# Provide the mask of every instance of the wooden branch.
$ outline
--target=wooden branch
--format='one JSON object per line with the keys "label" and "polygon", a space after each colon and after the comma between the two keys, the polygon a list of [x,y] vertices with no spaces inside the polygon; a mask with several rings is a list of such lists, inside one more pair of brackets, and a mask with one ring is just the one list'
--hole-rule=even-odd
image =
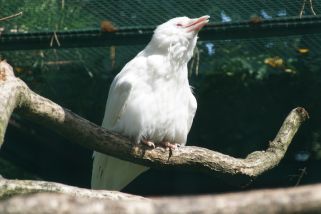
{"label": "wooden branch", "polygon": [[154,214],[165,214],[178,213],[187,214],[196,213],[201,214],[208,213],[215,214],[248,213],[282,214],[297,213],[321,213],[321,184],[291,188],[287,188],[267,190],[260,190],[245,192],[215,195],[191,196],[180,197],[152,198],[152,200],[101,200],[90,198],[76,197],[69,195],[42,193],[14,197],[0,201],[0,213],[30,214],[43,213],[106,213],[139,214],[143,213]]}
{"label": "wooden branch", "polygon": [[274,140],[270,144],[266,151],[257,151],[250,154],[244,159],[234,158],[208,149],[191,146],[180,147],[171,153],[162,148],[151,149],[147,148],[143,145],[133,145],[130,140],[117,134],[108,131],[92,123],[64,108],[30,90],[24,82],[14,76],[11,66],[4,61],[0,62],[0,71],[2,74],[2,80],[0,74],[0,143],[3,143],[3,138],[8,122],[10,115],[15,108],[19,109],[20,114],[33,121],[52,129],[73,142],[83,146],[121,159],[130,161],[151,167],[166,168],[178,168],[209,173],[209,174],[231,179],[231,182],[244,184],[266,171],[276,166],[284,156],[287,149],[298,129],[304,120],[308,118],[307,112],[302,108],[297,108],[291,111],[285,120]]}
{"label": "wooden branch", "polygon": [[34,193],[45,192],[50,192],[63,194],[66,196],[70,196],[80,198],[84,198],[88,199],[89,198],[97,200],[97,199],[120,200],[149,200],[142,197],[129,194],[123,193],[117,191],[97,190],[92,190],[74,187],[66,185],[53,182],[38,181],[28,180],[9,180],[2,178],[0,180],[0,200],[11,197],[19,195]]}
{"label": "wooden branch", "polygon": [[6,17],[0,18],[0,21],[4,21],[14,18],[23,14],[23,12],[19,12],[19,13],[14,14]]}

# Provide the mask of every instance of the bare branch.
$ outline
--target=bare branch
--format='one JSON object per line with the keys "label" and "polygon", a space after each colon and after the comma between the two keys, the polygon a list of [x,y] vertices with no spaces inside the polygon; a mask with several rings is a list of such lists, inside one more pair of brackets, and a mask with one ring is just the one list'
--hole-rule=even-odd
{"label": "bare branch", "polygon": [[154,214],[169,214],[173,213],[178,214],[183,214],[196,213],[200,214],[207,213],[215,214],[248,213],[282,214],[297,213],[321,213],[321,184],[313,185],[291,188],[287,188],[268,190],[260,190],[245,192],[216,195],[191,196],[181,197],[151,198],[153,200],[99,200],[91,198],[76,197],[69,195],[41,193],[30,195],[17,196],[9,199],[0,201],[0,213],[30,214],[41,213],[107,213],[139,214],[143,213]]}
{"label": "bare branch", "polygon": [[24,82],[19,79],[14,77],[11,66],[4,61],[0,63],[0,71],[5,72],[5,77],[0,84],[0,143],[2,143],[4,134],[12,111],[16,108],[20,109],[20,114],[31,120],[50,128],[69,139],[72,142],[77,143],[83,146],[121,159],[130,161],[151,167],[166,168],[178,168],[209,173],[209,174],[219,176],[224,176],[224,179],[230,178],[232,183],[240,183],[245,184],[257,176],[270,169],[276,166],[284,156],[286,151],[298,129],[304,120],[308,118],[307,112],[302,108],[297,108],[291,111],[285,120],[274,140],[270,144],[266,151],[257,151],[250,154],[244,159],[234,158],[208,149],[191,146],[186,146],[175,150],[171,153],[162,148],[149,149],[141,145],[133,145],[130,140],[117,134],[108,131],[86,120],[66,109],[45,98],[38,95],[29,89]]}
{"label": "bare branch", "polygon": [[2,178],[0,181],[0,199],[3,199],[19,195],[26,194],[44,192],[48,192],[59,193],[63,194],[67,196],[71,196],[79,198],[105,199],[112,200],[149,200],[142,197],[129,194],[123,193],[117,191],[97,190],[92,190],[74,187],[66,185],[53,182],[38,181],[28,180],[8,180]]}
{"label": "bare branch", "polygon": [[6,17],[0,18],[0,21],[3,21],[8,20],[14,18],[23,14],[23,12],[19,12],[19,13],[14,14]]}

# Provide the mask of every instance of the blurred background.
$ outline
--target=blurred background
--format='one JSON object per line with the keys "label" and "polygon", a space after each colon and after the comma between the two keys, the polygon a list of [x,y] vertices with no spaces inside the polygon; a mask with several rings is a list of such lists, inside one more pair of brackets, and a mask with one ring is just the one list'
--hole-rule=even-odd
{"label": "blurred background", "polygon": [[[287,114],[295,107],[302,106],[309,112],[310,118],[299,130],[285,157],[277,167],[267,172],[245,187],[229,185],[218,179],[205,174],[180,171],[150,170],[139,177],[123,191],[143,195],[171,195],[207,193],[217,193],[262,188],[283,187],[315,183],[321,180],[321,81],[321,1],[305,0],[282,0],[278,1],[256,0],[195,1],[191,0],[166,1],[162,0],[70,0],[66,1],[62,0],[0,0],[1,9],[0,18],[21,12],[23,15],[0,23],[0,59],[5,59],[15,68],[15,74],[26,82],[31,89],[93,122],[100,125],[102,120],[109,87],[114,77],[131,58],[144,48],[150,38],[155,27],[171,18],[179,16],[198,17],[207,14],[211,16],[210,24],[202,30],[195,54],[189,64],[190,81],[198,101],[198,109],[187,144],[204,147],[236,157],[244,158],[248,154],[256,150],[264,150],[275,136]],[[0,151],[0,173],[3,177],[15,179],[38,179],[59,182],[70,185],[88,188],[90,184],[92,151],[71,143],[54,132],[25,119],[14,113],[7,130],[5,142]]]}

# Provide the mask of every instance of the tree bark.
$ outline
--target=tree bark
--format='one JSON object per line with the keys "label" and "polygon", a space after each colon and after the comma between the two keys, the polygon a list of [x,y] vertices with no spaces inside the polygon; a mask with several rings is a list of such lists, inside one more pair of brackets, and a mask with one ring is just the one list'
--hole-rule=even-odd
{"label": "tree bark", "polygon": [[77,198],[94,199],[123,200],[149,200],[143,197],[119,192],[118,191],[96,190],[92,190],[81,188],[74,187],[66,185],[53,182],[40,181],[26,180],[9,180],[2,178],[0,180],[0,200],[8,198],[19,195],[29,194],[33,193],[46,192],[58,193]]}
{"label": "tree bark", "polygon": [[19,196],[0,201],[0,213],[14,214],[59,213],[106,213],[139,214],[143,213],[154,214],[169,214],[173,213],[178,214],[209,214],[229,214],[236,213],[241,214],[254,213],[275,214],[310,213],[312,214],[321,212],[321,184],[316,185],[311,185],[293,188],[284,188],[272,190],[260,190],[245,192],[216,195],[189,196],[179,197],[151,198],[151,200],[102,200],[91,198],[75,197],[69,195],[42,193]]}
{"label": "tree bark", "polygon": [[0,142],[2,145],[5,132],[8,122],[13,110],[17,108],[22,116],[49,128],[67,138],[72,142],[91,149],[125,160],[151,167],[164,168],[176,168],[204,172],[217,176],[223,176],[225,180],[227,179],[236,184],[245,184],[264,172],[276,166],[284,156],[286,151],[302,122],[308,118],[308,113],[302,108],[296,108],[292,110],[285,120],[276,136],[274,140],[270,142],[268,148],[264,151],[257,151],[250,154],[244,159],[236,158],[203,148],[192,146],[187,146],[181,147],[171,152],[159,147],[154,149],[147,148],[143,145],[134,144],[128,139],[94,124],[49,100],[35,93],[27,87],[23,81],[15,77],[12,67],[3,60],[0,64]]}

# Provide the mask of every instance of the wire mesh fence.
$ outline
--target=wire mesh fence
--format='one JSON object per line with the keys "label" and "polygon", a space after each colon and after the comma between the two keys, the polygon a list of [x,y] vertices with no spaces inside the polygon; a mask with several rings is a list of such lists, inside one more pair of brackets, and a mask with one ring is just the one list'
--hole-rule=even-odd
{"label": "wire mesh fence", "polygon": [[[10,51],[1,48],[6,44],[0,43],[0,52],[1,58],[6,59],[13,65],[18,75],[38,87],[45,90],[57,87],[57,83],[49,80],[56,76],[60,77],[76,71],[82,78],[109,80],[132,58],[147,44],[121,45],[106,45],[98,43],[91,47],[90,42],[83,48],[80,40],[70,40],[74,48],[64,48],[64,43],[59,42],[56,32],[70,32],[100,29],[102,20],[110,22],[115,29],[141,29],[145,27],[155,28],[159,24],[173,17],[180,16],[198,17],[206,14],[210,15],[212,23],[220,24],[224,27],[231,23],[250,23],[249,27],[245,25],[237,32],[250,32],[252,24],[256,25],[265,20],[277,20],[268,26],[270,31],[276,31],[274,35],[278,35],[278,28],[280,18],[285,20],[285,27],[287,19],[310,16],[316,22],[320,19],[321,7],[321,2],[310,0],[256,1],[252,0],[200,1],[187,0],[167,1],[145,0],[123,1],[112,0],[108,1],[98,0],[37,0],[33,1],[21,0],[14,0],[10,1],[0,0],[1,9],[0,18],[21,12],[22,16],[0,22],[0,41],[6,36],[6,42],[12,40],[11,35],[20,35],[27,39],[23,42],[28,43],[28,38],[39,37],[41,32],[50,35],[47,49],[20,50],[19,45],[12,47]],[[207,40],[200,41],[195,55],[189,65],[192,81],[195,85],[201,77],[213,73],[224,73],[229,76],[238,73],[244,73],[252,75],[256,78],[261,79],[270,75],[286,73],[293,76],[302,70],[302,64],[308,64],[313,71],[319,71],[321,34],[305,34],[311,27],[302,28],[301,30],[287,35],[260,38],[255,36],[247,39],[224,39],[224,31],[222,32],[223,38],[217,40],[212,38],[210,33],[206,35]],[[69,79],[58,78],[61,84],[68,84]],[[300,18],[291,23],[295,26],[300,23]],[[41,80],[47,80],[44,84],[40,84]],[[138,30],[137,38],[141,37]]]}
{"label": "wire mesh fence", "polygon": [[[8,16],[19,12],[23,12],[23,16],[0,23],[1,31],[2,35],[7,34],[45,32],[55,32],[94,29],[99,29],[102,21],[106,20],[111,21],[116,28],[138,28],[149,26],[153,27],[173,17],[180,16],[198,17],[207,13],[212,17],[210,22],[221,23],[225,23],[232,22],[268,20],[283,17],[294,17],[319,14],[321,10],[321,1],[304,0],[262,1],[247,0],[237,1],[233,0],[221,1],[211,1],[207,0],[201,1],[184,0],[172,1],[139,0],[131,1],[121,1],[113,0],[109,1],[95,0],[41,0],[30,1],[24,0],[14,0],[10,1],[0,0],[1,9],[1,17]],[[98,58],[104,56],[105,60],[104,65],[88,66],[97,71],[110,67],[108,60],[120,66],[136,53],[144,46],[128,46],[126,47],[117,47],[111,50],[116,51],[115,59],[110,59],[110,48],[89,48],[85,51],[80,50],[58,50],[53,53],[51,50],[42,55],[43,60],[47,60],[52,62],[52,58],[58,59],[58,61],[68,61],[71,57],[77,63],[89,58],[85,55],[95,56]],[[220,55],[220,59],[230,59],[233,55],[229,53],[225,57],[223,52],[219,50],[230,44],[238,44],[245,45],[242,49],[253,53],[253,55],[268,53],[268,55],[281,55],[286,49],[281,42],[277,42],[278,38],[272,39],[243,41],[203,42],[205,44],[207,51],[202,51],[210,53],[207,57]],[[35,64],[28,54],[20,54],[19,63],[24,64]],[[319,38],[318,34],[304,39],[304,43],[314,44],[318,45]],[[10,60],[11,53],[4,53],[2,50],[1,54]],[[51,43],[60,42],[53,37]],[[87,65],[91,63],[89,60],[85,60]],[[35,50],[36,54],[43,51]],[[295,41],[299,41],[300,34]],[[209,63],[210,60],[203,60]],[[302,49],[306,46],[302,44]],[[276,42],[269,42],[272,40]]]}
{"label": "wire mesh fence", "polygon": [[118,27],[130,28],[134,27],[153,26],[157,25],[173,17],[181,16],[198,17],[207,14],[212,17],[211,21],[218,22],[237,22],[247,20],[254,17],[259,17],[263,19],[271,19],[279,17],[294,17],[302,15],[313,15],[320,14],[321,6],[321,2],[313,0],[292,0],[270,1],[262,0],[258,1],[252,0],[244,0],[238,1],[234,0],[218,1],[205,0],[201,1],[185,0],[170,1],[164,0],[159,1],[153,0],[143,0],[125,1],[111,0],[107,1],[101,0],[36,0],[32,1],[24,0],[14,0],[10,1],[2,0],[0,2],[2,9],[0,13],[2,17],[11,15],[19,12],[23,12],[23,18],[17,19],[12,22],[5,23],[5,32],[14,32],[18,31],[25,32],[50,31],[66,31],[80,29],[90,29],[99,27],[102,20],[110,20]]}

